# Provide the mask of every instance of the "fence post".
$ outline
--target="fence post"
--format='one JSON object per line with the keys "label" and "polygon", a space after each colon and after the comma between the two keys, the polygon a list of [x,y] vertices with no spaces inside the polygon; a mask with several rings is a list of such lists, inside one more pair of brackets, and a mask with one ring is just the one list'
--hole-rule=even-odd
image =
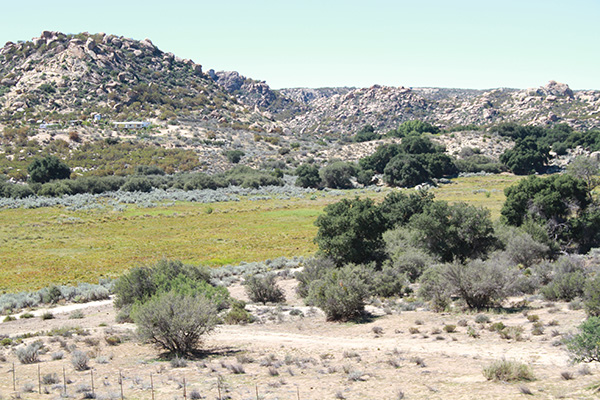
{"label": "fence post", "polygon": [[40,370],[40,366],[38,363],[38,393],[41,394],[41,377]]}
{"label": "fence post", "polygon": [[183,396],[184,400],[187,400],[186,391],[186,380],[184,376],[183,379]]}
{"label": "fence post", "polygon": [[121,400],[125,399],[124,398],[123,391],[123,384],[121,371],[119,369],[119,380],[121,395]]}
{"label": "fence post", "polygon": [[259,385],[255,384],[256,398],[258,400],[259,400],[258,386]]}
{"label": "fence post", "polygon": [[94,397],[95,398],[94,380],[93,373],[93,369],[90,370],[91,378],[91,386],[92,394]]}
{"label": "fence post", "polygon": [[67,388],[65,367],[63,365],[63,381],[64,393],[66,397],[67,392]]}
{"label": "fence post", "polygon": [[15,365],[16,364],[12,363],[13,383],[13,391],[16,392],[16,378]]}
{"label": "fence post", "polygon": [[218,395],[218,400],[222,400],[221,394],[220,381],[219,376],[217,379]]}
{"label": "fence post", "polygon": [[154,400],[154,393],[153,378],[152,374],[150,374],[151,388],[151,392],[152,400]]}
{"label": "fence post", "polygon": [[300,387],[296,386],[297,390],[297,400],[300,400],[299,388]]}

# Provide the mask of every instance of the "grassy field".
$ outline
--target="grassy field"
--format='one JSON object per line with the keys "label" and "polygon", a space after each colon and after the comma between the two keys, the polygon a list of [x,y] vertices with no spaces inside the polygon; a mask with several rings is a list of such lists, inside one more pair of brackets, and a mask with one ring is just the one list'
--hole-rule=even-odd
{"label": "grassy field", "polygon": [[[148,209],[130,206],[125,212],[99,211],[69,211],[63,208],[18,209],[0,210],[0,290],[7,291],[34,290],[53,283],[72,284],[79,282],[95,282],[102,277],[116,277],[128,268],[165,257],[177,259],[187,262],[214,265],[234,264],[244,261],[259,261],[282,256],[309,256],[317,250],[313,240],[316,233],[314,221],[325,206],[340,199],[335,196],[318,197],[314,200],[304,199],[227,202],[210,204],[185,203]],[[505,175],[482,177],[460,178],[435,190],[436,198],[452,202],[461,201],[489,208],[494,219],[498,218],[504,198],[503,189],[521,178]],[[370,197],[383,198],[387,191],[367,193]],[[366,195],[357,191],[349,191],[345,196]]]}

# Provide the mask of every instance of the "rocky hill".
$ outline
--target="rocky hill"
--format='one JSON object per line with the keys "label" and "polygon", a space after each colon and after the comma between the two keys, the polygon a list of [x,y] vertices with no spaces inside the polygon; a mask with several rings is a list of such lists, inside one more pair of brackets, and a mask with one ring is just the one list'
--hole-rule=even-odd
{"label": "rocky hill", "polygon": [[[323,160],[333,157],[352,158],[372,152],[371,145],[347,145],[348,137],[367,124],[373,125],[379,133],[384,133],[405,121],[419,119],[447,128],[472,125],[489,126],[503,122],[542,125],[565,123],[582,130],[600,127],[600,91],[573,91],[565,84],[553,82],[535,89],[504,89],[483,90],[374,86],[367,88],[296,88],[272,90],[266,82],[245,77],[234,71],[204,71],[200,64],[158,49],[149,39],[137,40],[106,34],[83,33],[75,35],[47,31],[27,42],[8,43],[0,49],[0,130],[5,144],[20,139],[21,144],[32,138],[44,145],[62,138],[71,145],[117,136],[150,142],[159,146],[194,149],[208,170],[223,170],[230,166],[224,155],[228,150],[241,149],[245,152],[244,163],[256,165],[266,161],[292,163],[308,158]],[[152,122],[152,129],[141,132],[115,130],[109,122],[143,120]],[[495,156],[511,143],[493,144],[470,138],[485,153]],[[443,143],[456,153],[465,143],[457,133]],[[44,130],[42,122],[58,122],[56,131]],[[96,125],[89,123],[95,113],[101,114],[103,123]]]}
{"label": "rocky hill", "polygon": [[186,60],[160,50],[148,39],[140,41],[112,35],[83,33],[74,35],[45,31],[42,35],[29,41],[16,43],[8,42],[0,51],[0,116],[4,122],[24,120],[30,121],[48,119],[52,120],[89,118],[92,113],[100,113],[117,120],[127,120],[145,118],[155,118],[166,121],[185,116],[192,116],[206,120],[212,119],[221,123],[232,123],[248,125],[267,121],[260,115],[250,111],[231,94],[202,71],[202,66],[190,60]]}

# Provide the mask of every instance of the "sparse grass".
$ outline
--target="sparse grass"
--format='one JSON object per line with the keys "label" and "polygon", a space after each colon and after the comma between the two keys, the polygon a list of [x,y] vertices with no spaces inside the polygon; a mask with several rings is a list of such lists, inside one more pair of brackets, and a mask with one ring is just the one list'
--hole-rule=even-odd
{"label": "sparse grass", "polygon": [[570,380],[574,379],[574,374],[572,372],[568,371],[562,371],[561,374],[561,378],[564,380]]}
{"label": "sparse grass", "polygon": [[448,333],[452,333],[456,331],[456,325],[452,324],[448,324],[443,327],[444,331]]}
{"label": "sparse grass", "polygon": [[495,362],[484,368],[483,373],[486,379],[490,380],[507,382],[514,381],[531,381],[535,380],[533,373],[528,365],[514,361],[509,361],[503,359]]}
{"label": "sparse grass", "polygon": [[170,360],[170,364],[172,368],[182,368],[187,367],[187,361],[185,358],[181,358],[177,356]]}
{"label": "sparse grass", "polygon": [[83,319],[85,316],[82,310],[76,310],[72,312],[71,312],[69,316],[69,319]]}
{"label": "sparse grass", "polygon": [[44,320],[54,319],[54,315],[50,312],[46,312],[41,315],[41,319]]}
{"label": "sparse grass", "polygon": [[540,319],[539,315],[534,314],[531,314],[527,315],[527,320],[534,323],[539,321]]}
{"label": "sparse grass", "polygon": [[378,326],[374,326],[373,328],[372,326],[372,331],[376,336],[380,336],[384,334],[383,328],[382,328]]}

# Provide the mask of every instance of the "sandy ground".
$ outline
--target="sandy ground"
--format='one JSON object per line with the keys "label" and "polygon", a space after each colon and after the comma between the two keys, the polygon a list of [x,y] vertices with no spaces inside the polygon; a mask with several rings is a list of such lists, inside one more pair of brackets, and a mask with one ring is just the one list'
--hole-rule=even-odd
{"label": "sandy ground", "polygon": [[[140,344],[135,338],[133,325],[115,323],[115,311],[109,301],[53,308],[54,319],[43,320],[39,317],[0,323],[0,335],[15,337],[27,333],[38,333],[23,340],[23,344],[5,346],[0,349],[0,395],[7,399],[18,392],[21,398],[59,398],[64,392],[63,367],[68,397],[81,398],[90,390],[93,376],[96,398],[120,398],[121,386],[127,399],[150,399],[154,390],[154,399],[173,399],[188,398],[230,399],[257,399],[281,399],[401,399],[505,399],[534,397],[544,399],[577,399],[598,398],[589,386],[598,381],[598,368],[592,364],[587,372],[579,365],[571,365],[559,338],[574,329],[585,317],[582,310],[569,310],[566,304],[534,302],[527,315],[538,315],[544,326],[543,335],[532,334],[532,324],[523,313],[505,314],[487,313],[490,323],[475,323],[476,314],[446,314],[420,310],[395,312],[376,316],[366,323],[327,323],[320,311],[304,307],[294,293],[294,280],[280,282],[287,295],[287,304],[279,306],[248,305],[260,322],[244,326],[222,325],[206,338],[203,357],[189,361],[185,367],[175,369],[155,347]],[[482,372],[483,368],[502,358],[524,362],[531,367],[537,379],[531,382],[507,383],[487,381]],[[40,356],[40,363],[19,364],[15,351],[34,340],[42,340],[47,352]],[[523,327],[523,341],[503,339],[488,328],[494,322]],[[89,370],[77,372],[70,361],[74,350],[85,351],[90,357]],[[90,335],[48,336],[51,329],[78,326],[88,331]],[[69,319],[75,306],[83,306],[84,319]],[[239,286],[230,288],[232,295],[243,299],[246,293]],[[122,343],[112,347],[105,339],[109,336],[120,336]],[[289,316],[290,309],[301,309],[305,316]],[[456,332],[448,333],[443,330],[447,324],[457,325]],[[469,327],[480,336],[476,339],[466,334]],[[51,383],[38,385],[38,366],[40,377]],[[15,382],[13,390],[13,362],[15,366]],[[64,358],[54,360],[60,351]]]}

